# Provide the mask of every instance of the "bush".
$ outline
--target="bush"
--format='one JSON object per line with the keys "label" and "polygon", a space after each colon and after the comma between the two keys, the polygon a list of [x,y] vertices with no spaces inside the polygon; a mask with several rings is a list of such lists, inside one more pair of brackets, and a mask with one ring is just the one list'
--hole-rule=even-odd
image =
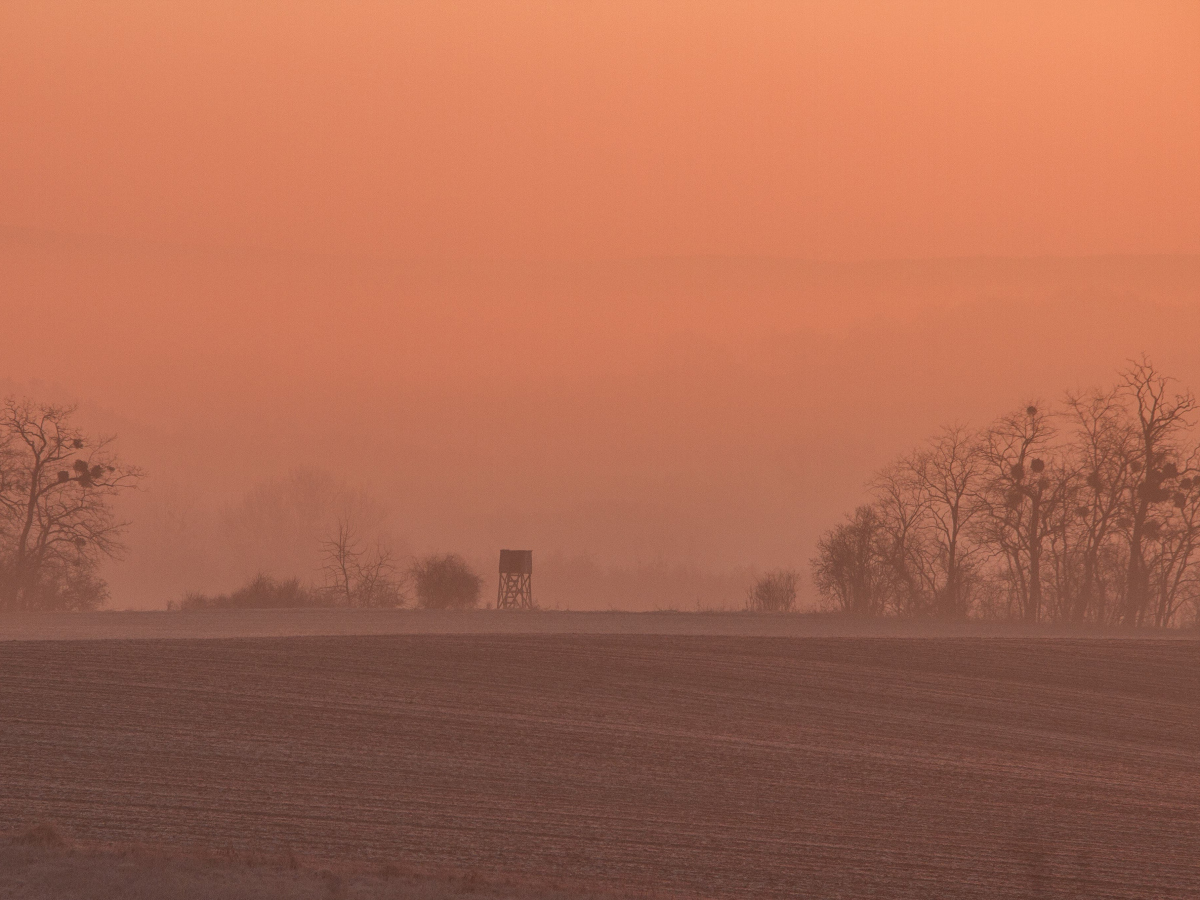
{"label": "bush", "polygon": [[798,574],[790,570],[775,570],[760,577],[748,591],[747,609],[764,612],[791,612],[794,608],[797,595]]}
{"label": "bush", "polygon": [[427,609],[465,609],[477,607],[479,601],[482,581],[461,556],[451,553],[443,555],[432,554],[419,559],[413,563],[411,572],[416,594],[417,606]]}
{"label": "bush", "polygon": [[295,578],[280,581],[260,573],[246,585],[230,594],[211,596],[198,593],[186,593],[179,605],[179,609],[192,611],[226,609],[271,609],[325,606],[330,605],[321,595],[306,588]]}
{"label": "bush", "polygon": [[22,597],[21,608],[54,611],[89,611],[102,607],[108,598],[107,584],[96,573],[96,567],[85,562],[74,565],[47,565],[40,571],[35,579],[27,579],[19,590],[15,583],[17,579],[10,568],[0,566],[0,594]]}

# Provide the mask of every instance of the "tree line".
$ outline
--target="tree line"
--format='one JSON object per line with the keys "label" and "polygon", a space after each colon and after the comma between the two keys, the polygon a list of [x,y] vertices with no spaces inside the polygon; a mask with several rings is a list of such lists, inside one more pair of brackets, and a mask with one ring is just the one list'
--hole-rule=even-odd
{"label": "tree line", "polygon": [[[117,515],[115,500],[143,480],[144,471],[119,459],[112,437],[88,435],[78,423],[77,407],[9,397],[0,409],[0,612],[28,610],[89,610],[104,606],[109,590],[100,572],[104,561],[122,556],[125,549],[122,539],[129,524]],[[314,583],[259,574],[231,593],[212,596],[192,592],[168,606],[187,609],[284,607],[288,606],[401,607],[412,601],[425,608],[467,608],[479,605],[482,580],[462,557],[454,553],[426,555],[407,561],[369,533],[369,514],[360,498],[352,496],[319,541],[320,574]]]}
{"label": "tree line", "polygon": [[[822,536],[811,564],[814,582],[828,605],[852,615],[998,619],[1079,624],[1169,627],[1200,619],[1200,444],[1195,433],[1197,400],[1143,358],[1130,364],[1109,388],[1067,393],[1054,407],[1032,402],[981,428],[953,425],[877,472],[869,482],[870,500]],[[97,609],[108,597],[99,566],[121,552],[125,524],[114,512],[114,499],[139,483],[144,473],[117,457],[111,437],[90,437],[76,424],[74,407],[8,399],[0,410],[0,610]],[[475,606],[479,601],[480,577],[457,555],[422,557],[405,566],[379,542],[370,542],[356,517],[343,515],[321,541],[321,584],[309,585],[260,577],[226,596],[187,595],[179,606],[192,609],[254,605],[401,606],[410,601],[429,607]],[[788,611],[796,596],[795,573],[780,572],[758,580],[747,599],[747,608]]]}
{"label": "tree line", "polygon": [[1032,402],[978,430],[955,424],[880,470],[869,482],[870,500],[821,537],[811,565],[815,584],[829,606],[854,615],[961,618],[974,616],[1027,622],[1169,627],[1194,619],[1200,611],[1200,445],[1193,430],[1197,400],[1143,358],[1130,363],[1110,388],[1068,393],[1055,407]]}

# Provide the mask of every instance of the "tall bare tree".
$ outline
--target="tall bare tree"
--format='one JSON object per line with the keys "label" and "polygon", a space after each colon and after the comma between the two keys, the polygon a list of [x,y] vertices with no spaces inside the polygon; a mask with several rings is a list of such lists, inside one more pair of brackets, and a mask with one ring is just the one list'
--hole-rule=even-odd
{"label": "tall bare tree", "polygon": [[119,539],[126,525],[115,518],[111,504],[117,495],[135,485],[143,473],[119,460],[109,438],[89,438],[74,423],[75,407],[8,399],[0,412],[0,609],[85,608],[97,606],[104,598],[104,586],[96,571],[103,558],[115,556],[123,549]]}
{"label": "tall bare tree", "polygon": [[1189,426],[1196,407],[1196,400],[1190,392],[1171,392],[1171,379],[1159,373],[1148,359],[1144,357],[1123,372],[1120,388],[1128,404],[1137,435],[1130,467],[1133,476],[1133,493],[1130,499],[1128,577],[1122,620],[1125,625],[1141,625],[1144,621],[1150,605],[1150,570],[1147,558],[1147,543],[1157,537],[1162,526],[1160,518],[1155,515],[1160,505],[1170,501],[1181,473],[1176,462],[1181,449],[1179,443],[1183,431]]}
{"label": "tall bare tree", "polygon": [[938,574],[934,595],[934,614],[941,618],[962,618],[969,612],[973,549],[969,535],[970,522],[979,510],[974,500],[982,484],[984,469],[977,435],[964,425],[946,427],[914,460],[914,474],[918,488],[925,497],[926,520],[924,528],[932,537],[933,563]]}
{"label": "tall bare tree", "polygon": [[1089,620],[1105,624],[1113,613],[1112,604],[1117,587],[1106,582],[1105,562],[1113,556],[1112,540],[1118,535],[1132,488],[1136,436],[1124,408],[1120,391],[1115,389],[1067,394],[1066,410],[1072,425],[1073,434],[1068,447],[1076,479],[1073,496],[1075,521],[1074,554],[1066,564],[1072,571],[1070,621],[1079,624]]}
{"label": "tall bare tree", "polygon": [[908,617],[932,613],[936,582],[933,557],[922,525],[927,514],[928,500],[921,486],[914,457],[908,456],[886,467],[871,482],[874,499],[873,505],[882,533],[879,545],[881,557],[890,570],[894,594],[893,605],[898,614]]}
{"label": "tall bare tree", "polygon": [[404,586],[398,574],[392,552],[378,543],[370,547],[362,536],[353,514],[344,513],[339,518],[334,528],[322,541],[323,567],[326,583],[326,590],[336,604],[352,607],[398,607],[404,604]]}
{"label": "tall bare tree", "polygon": [[1169,504],[1163,504],[1153,521],[1157,527],[1149,528],[1150,548],[1146,555],[1150,589],[1148,621],[1156,627],[1170,626],[1185,602],[1197,600],[1200,577],[1196,571],[1195,561],[1200,548],[1200,449],[1194,448],[1187,455],[1176,479]]}
{"label": "tall bare tree", "polygon": [[1053,464],[1055,430],[1052,417],[1038,404],[1029,404],[1022,411],[1004,416],[983,432],[979,451],[987,471],[977,498],[981,520],[980,525],[982,541],[1000,554],[1023,618],[1027,622],[1038,622],[1043,612],[1042,555],[1054,524],[1053,514],[1062,501],[1064,480]]}
{"label": "tall bare tree", "polygon": [[811,562],[813,579],[820,593],[831,601],[838,610],[856,616],[878,616],[887,612],[889,605],[893,605],[895,570],[891,564],[889,550],[892,543],[875,507],[867,505],[858,508],[847,521],[827,532],[818,542],[817,554]]}

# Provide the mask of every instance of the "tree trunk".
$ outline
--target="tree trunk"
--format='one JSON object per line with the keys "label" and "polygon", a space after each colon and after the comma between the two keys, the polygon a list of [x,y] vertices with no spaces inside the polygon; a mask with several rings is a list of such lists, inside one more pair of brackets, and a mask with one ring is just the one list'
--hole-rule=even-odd
{"label": "tree trunk", "polygon": [[1040,487],[1037,491],[1031,492],[1031,506],[1029,548],[1030,569],[1029,574],[1029,588],[1028,605],[1026,611],[1026,621],[1034,625],[1039,621],[1042,598],[1040,572],[1040,506],[1041,492]]}
{"label": "tree trunk", "polygon": [[1149,503],[1144,497],[1137,505],[1131,534],[1126,603],[1123,624],[1128,627],[1140,625],[1148,600],[1148,580],[1142,546],[1144,524],[1148,513]]}

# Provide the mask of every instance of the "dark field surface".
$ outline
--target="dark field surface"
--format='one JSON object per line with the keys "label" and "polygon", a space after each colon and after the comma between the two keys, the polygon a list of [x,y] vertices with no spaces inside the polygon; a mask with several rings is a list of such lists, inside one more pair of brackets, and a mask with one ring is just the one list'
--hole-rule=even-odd
{"label": "dark field surface", "polygon": [[815,637],[935,637],[1046,638],[1108,637],[1197,641],[1200,631],[1145,630],[1120,632],[1049,625],[1026,626],[1017,623],[939,622],[885,618],[863,620],[827,614],[722,612],[534,611],[475,610],[353,609],[317,609],[222,610],[184,613],[163,611],[37,612],[10,613],[0,616],[0,642],[14,640],[173,639],[213,639],[420,634],[602,634]]}
{"label": "dark field surface", "polygon": [[0,820],[15,826],[50,820],[79,840],[232,848],[248,851],[514,874],[620,889],[658,889],[716,897],[967,897],[1192,898],[1200,894],[1200,645],[1189,641],[846,638],[556,635],[428,635],[225,640],[0,642]]}

